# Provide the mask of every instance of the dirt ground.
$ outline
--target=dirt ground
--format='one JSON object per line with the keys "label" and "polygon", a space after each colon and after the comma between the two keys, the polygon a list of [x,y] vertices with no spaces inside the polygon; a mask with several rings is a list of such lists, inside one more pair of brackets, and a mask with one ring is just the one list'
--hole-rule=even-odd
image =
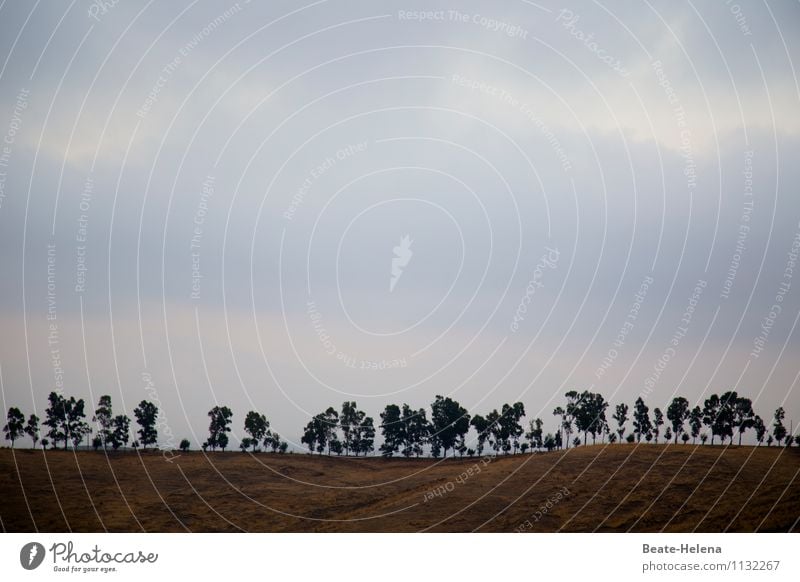
{"label": "dirt ground", "polygon": [[636,445],[587,446],[545,454],[446,460],[318,457],[301,454],[184,453],[168,462],[159,451],[108,453],[0,449],[0,524],[3,531],[88,532],[251,531],[273,532],[338,531],[387,532],[437,531],[452,532],[576,531],[703,532],[800,531],[800,448]]}

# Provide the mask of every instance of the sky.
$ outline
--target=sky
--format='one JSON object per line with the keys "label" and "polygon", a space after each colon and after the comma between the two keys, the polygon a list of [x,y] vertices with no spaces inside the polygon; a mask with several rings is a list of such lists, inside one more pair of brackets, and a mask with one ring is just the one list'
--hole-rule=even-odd
{"label": "sky", "polygon": [[476,415],[518,400],[553,431],[553,410],[568,389],[600,391],[613,405],[642,397],[652,410],[682,394],[693,405],[729,389],[747,395],[765,420],[781,405],[788,421],[800,422],[798,319],[800,315],[800,127],[799,104],[800,6],[795,2],[429,2],[89,2],[4,2],[0,11],[0,385],[3,405],[43,416],[52,389],[96,403],[102,393],[111,395],[115,412],[129,414],[143,398],[160,405],[160,445],[168,449],[187,437],[195,447],[207,437],[208,409],[223,404],[234,410],[233,442],[239,441],[246,411],[259,410],[298,451],[302,426],[316,413],[351,399],[375,419],[388,403],[428,406],[437,394],[451,396]]}

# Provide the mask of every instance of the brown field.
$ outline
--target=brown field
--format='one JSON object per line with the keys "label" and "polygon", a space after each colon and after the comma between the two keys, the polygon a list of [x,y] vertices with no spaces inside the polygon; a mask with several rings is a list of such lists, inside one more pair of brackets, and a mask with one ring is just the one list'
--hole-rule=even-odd
{"label": "brown field", "polygon": [[[0,523],[4,531],[269,531],[280,532],[385,531],[512,532],[528,521],[527,531],[644,531],[701,532],[800,531],[800,449],[669,445],[597,445],[555,453],[466,460],[347,458],[289,455],[189,452],[168,463],[159,452],[110,454],[0,449]],[[445,493],[434,496],[428,492],[440,486]],[[550,498],[551,505],[534,518]]]}

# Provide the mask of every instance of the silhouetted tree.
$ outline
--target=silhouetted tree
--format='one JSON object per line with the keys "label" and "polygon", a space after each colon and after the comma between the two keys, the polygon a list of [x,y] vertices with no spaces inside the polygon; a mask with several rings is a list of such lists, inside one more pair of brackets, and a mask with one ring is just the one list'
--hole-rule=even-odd
{"label": "silhouetted tree", "polygon": [[787,430],[783,423],[785,416],[785,412],[783,406],[776,409],[774,416],[773,429],[773,435],[778,445],[780,445],[787,436]]}
{"label": "silhouetted tree", "polygon": [[32,439],[33,443],[33,447],[36,448],[37,442],[39,439],[39,417],[34,414],[31,414],[26,425],[24,430],[26,435],[27,435]]}
{"label": "silhouetted tree", "polygon": [[617,405],[615,409],[615,414],[611,417],[618,423],[618,427],[617,432],[621,441],[623,438],[625,430],[625,426],[624,426],[628,419],[628,412],[629,408],[626,404],[622,403]]}
{"label": "silhouetted tree", "polygon": [[48,446],[50,443],[49,439],[45,438],[44,438],[42,439],[41,440],[41,445],[44,451],[46,451]]}
{"label": "silhouetted tree", "polygon": [[355,452],[357,454],[361,453],[366,456],[374,451],[374,442],[375,432],[374,421],[372,417],[366,416],[357,427],[357,430],[355,434],[354,444],[357,448]]}
{"label": "silhouetted tree", "polygon": [[85,436],[91,433],[91,429],[85,421],[85,411],[84,413],[85,403],[83,399],[76,399],[70,396],[70,400],[65,400],[66,405],[65,416],[68,433],[74,447],[79,446]]}
{"label": "silhouetted tree", "polygon": [[445,458],[449,449],[453,448],[457,441],[463,438],[469,429],[470,415],[457,401],[437,395],[435,401],[431,404],[432,413],[431,417],[432,431],[431,439],[442,448]]}
{"label": "silhouetted tree", "polygon": [[190,442],[187,438],[183,438],[180,443],[179,447],[182,452],[186,452],[189,450],[190,446]]}
{"label": "silhouetted tree", "polygon": [[[553,410],[553,415],[559,418],[557,435],[559,436],[559,440],[561,440],[561,432],[564,428],[566,421],[566,412],[562,407],[558,406]],[[562,448],[561,447],[560,443],[558,448]]]}
{"label": "silhouetted tree", "polygon": [[503,444],[503,428],[500,422],[500,414],[496,409],[486,415],[487,428],[489,435],[488,440],[490,446],[494,451],[497,456]]}
{"label": "silhouetted tree", "polygon": [[157,443],[157,435],[156,423],[158,415],[158,409],[156,405],[143,399],[134,410],[134,415],[140,428],[137,432],[141,441],[136,444],[141,444],[146,451],[148,445]]}
{"label": "silhouetted tree", "polygon": [[313,454],[316,448],[317,438],[317,428],[314,416],[306,425],[304,429],[303,434],[301,437],[301,443],[306,444],[309,450],[309,454]]}
{"label": "silhouetted tree", "polygon": [[696,444],[696,440],[699,436],[703,425],[703,412],[699,406],[695,406],[690,413],[689,420],[693,445]]}
{"label": "silhouetted tree", "polygon": [[687,399],[683,397],[674,397],[667,409],[666,415],[671,424],[672,431],[674,435],[674,442],[677,444],[679,436],[684,432],[684,423],[690,417],[689,404]]}
{"label": "silhouetted tree", "polygon": [[733,407],[733,413],[732,426],[737,429],[739,437],[738,444],[741,445],[742,437],[743,433],[748,429],[754,427],[755,419],[754,411],[752,405],[752,401],[748,398],[740,397],[735,400]]}
{"label": "silhouetted tree", "polygon": [[264,414],[261,414],[255,411],[249,411],[246,416],[244,424],[244,429],[250,436],[249,443],[252,447],[254,453],[259,444],[264,438],[268,431],[270,425]]}
{"label": "silhouetted tree", "polygon": [[338,413],[333,407],[328,407],[324,413],[323,418],[324,420],[323,429],[328,449],[328,455],[330,455],[332,450],[332,446],[337,446],[333,443],[339,442],[338,433],[339,422]]}
{"label": "silhouetted tree", "polygon": [[[353,447],[354,441],[353,435],[363,420],[365,415],[364,411],[359,411],[355,401],[345,401],[342,405],[341,413],[339,420],[343,435],[344,452],[349,455]],[[356,448],[358,447],[356,437]]]}
{"label": "silhouetted tree", "polygon": [[685,432],[684,432],[681,437],[681,439],[684,445],[687,443],[690,438],[690,436]]}
{"label": "silhouetted tree", "polygon": [[482,455],[487,440],[489,436],[489,427],[487,419],[481,415],[474,415],[470,422],[475,429],[477,436],[477,454]]}
{"label": "silhouetted tree", "polygon": [[753,427],[756,433],[757,446],[761,445],[764,439],[767,430],[762,418],[756,414],[753,421]]}
{"label": "silhouetted tree", "polygon": [[224,451],[228,444],[229,440],[227,434],[231,430],[229,425],[231,424],[233,414],[230,408],[226,406],[215,406],[207,414],[210,419],[209,428],[209,437],[206,443],[214,452],[218,446]]}
{"label": "silhouetted tree", "polygon": [[656,444],[658,441],[660,431],[660,427],[664,425],[664,416],[659,407],[654,409],[653,433]]}
{"label": "silhouetted tree", "polygon": [[556,442],[556,438],[550,433],[549,433],[544,437],[543,446],[549,453],[557,446]]}
{"label": "silhouetted tree", "polygon": [[583,406],[588,412],[589,420],[587,430],[592,436],[594,445],[596,442],[596,434],[604,434],[607,428],[606,411],[609,405],[601,394],[586,391],[583,395]]}
{"label": "silhouetted tree", "polygon": [[394,453],[399,451],[400,448],[407,439],[405,432],[405,424],[402,419],[400,407],[394,404],[390,404],[385,407],[384,412],[380,413],[381,421],[381,428],[384,441],[379,450],[384,457],[391,457]]}
{"label": "silhouetted tree", "polygon": [[704,403],[703,416],[703,423],[710,428],[711,434],[711,444],[714,445],[714,436],[719,436],[723,445],[726,437],[732,439],[733,433],[734,407],[738,397],[737,393],[729,391],[725,393],[720,397],[713,393]]}
{"label": "silhouetted tree", "polygon": [[[525,416],[525,410],[522,402],[517,402],[512,405],[504,404],[500,421],[503,427],[503,437],[504,439],[503,448],[506,454],[512,449],[515,455],[519,447],[519,440],[524,431],[520,422],[521,418]],[[461,436],[462,440],[466,431]]]}
{"label": "silhouetted tree", "polygon": [[415,456],[420,457],[423,453],[425,444],[429,441],[431,425],[427,418],[427,412],[425,408],[419,408],[410,425],[409,439],[413,442]]}
{"label": "silhouetted tree", "polygon": [[120,447],[126,447],[130,438],[129,433],[130,419],[125,415],[117,415],[113,420],[113,429],[110,436],[110,443],[115,451]]}
{"label": "silhouetted tree", "polygon": [[734,424],[736,413],[736,406],[739,399],[738,395],[736,391],[727,391],[720,398],[720,407],[716,424],[718,428],[721,439],[721,444],[724,444],[725,438],[729,439],[729,444],[732,444]]}
{"label": "silhouetted tree", "polygon": [[49,405],[45,412],[46,416],[43,425],[48,427],[47,437],[52,441],[53,448],[57,448],[59,441],[63,440],[65,443],[65,449],[69,438],[66,432],[65,400],[63,396],[55,392],[51,392],[48,397]]}
{"label": "silhouetted tree", "polygon": [[703,410],[703,424],[711,429],[711,445],[714,445],[714,438],[717,433],[717,429],[713,426],[718,416],[720,405],[718,394],[712,394],[709,398],[705,400]]}
{"label": "silhouetted tree", "polygon": [[339,441],[338,436],[338,413],[330,406],[325,412],[315,415],[312,419],[306,426],[301,442],[306,443],[310,451],[316,451],[321,454],[326,451],[330,455],[332,448],[334,442]]}
{"label": "silhouetted tree", "polygon": [[77,446],[88,431],[88,426],[84,421],[85,415],[84,410],[85,404],[83,400],[72,397],[68,399],[55,392],[51,392],[48,398],[50,405],[46,411],[46,419],[43,424],[49,428],[47,435],[55,448],[60,440],[64,442],[64,450],[66,450],[70,442]]}
{"label": "silhouetted tree", "polygon": [[105,449],[111,438],[113,420],[111,398],[109,395],[103,395],[100,398],[92,420],[98,425],[98,432],[97,436],[100,440],[101,445]]}
{"label": "silhouetted tree", "polygon": [[[571,411],[575,421],[575,425],[578,432],[582,432],[584,436],[583,444],[586,445],[587,435],[594,418],[593,415],[593,398],[594,394],[584,390],[577,402],[571,407]],[[568,403],[567,410],[570,410],[570,405]],[[569,392],[567,396],[575,392]]]}
{"label": "silhouetted tree", "polygon": [[651,431],[652,427],[649,416],[649,409],[645,404],[642,398],[640,396],[635,402],[633,414],[633,424],[637,442],[641,442],[643,436],[649,441],[646,436],[650,435],[652,439]]}
{"label": "silhouetted tree", "polygon": [[324,418],[324,414],[316,414],[309,422],[304,429],[304,433],[301,438],[301,442],[306,444],[312,454],[315,450],[320,454],[324,453],[326,441],[325,439]]}
{"label": "silhouetted tree", "polygon": [[564,410],[563,422],[563,426],[565,434],[565,440],[568,448],[573,429],[573,423],[576,418],[577,409],[580,404],[580,396],[577,391],[571,390],[564,394],[567,399],[566,406]]}
{"label": "silhouetted tree", "polygon": [[426,412],[424,408],[415,411],[409,405],[403,404],[401,419],[403,426],[401,432],[403,448],[402,454],[407,457],[413,455],[418,457],[422,454],[429,435],[429,425]]}
{"label": "silhouetted tree", "polygon": [[267,431],[267,433],[264,439],[264,443],[265,451],[268,447],[273,453],[280,452],[282,445],[288,445],[282,440],[280,435],[276,432]]}
{"label": "silhouetted tree", "polygon": [[22,412],[16,407],[10,407],[7,414],[7,423],[3,428],[6,439],[11,441],[12,449],[16,440],[24,435],[24,427],[25,418]]}
{"label": "silhouetted tree", "polygon": [[531,420],[529,424],[529,432],[525,435],[529,442],[531,449],[536,450],[543,448],[543,422],[539,417],[534,420]]}
{"label": "silhouetted tree", "polygon": [[715,436],[721,436],[724,440],[724,431],[723,427],[724,421],[722,410],[722,402],[717,394],[712,394],[709,398],[705,400],[703,411],[703,424],[709,427],[711,434],[711,445],[713,445]]}
{"label": "silhouetted tree", "polygon": [[365,413],[357,408],[356,402],[344,402],[342,406],[342,412],[338,420],[344,437],[342,443],[345,454],[354,454],[357,456],[363,452],[365,455],[373,450],[374,446],[374,427],[373,420],[365,415]]}

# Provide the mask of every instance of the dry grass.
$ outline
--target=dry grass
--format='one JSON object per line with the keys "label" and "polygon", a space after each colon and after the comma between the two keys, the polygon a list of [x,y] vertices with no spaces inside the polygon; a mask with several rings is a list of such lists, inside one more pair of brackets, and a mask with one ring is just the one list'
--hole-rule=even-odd
{"label": "dry grass", "polygon": [[[800,531],[800,449],[668,445],[598,445],[561,452],[492,459],[484,466],[479,459],[438,461],[427,459],[335,458],[288,455],[192,452],[169,463],[158,452],[112,454],[0,449],[0,520],[5,531],[451,531],[512,532],[529,519],[530,531]],[[564,486],[570,491],[534,523],[534,513]],[[425,502],[426,493],[438,486],[447,486],[448,491]],[[481,470],[460,483],[455,479],[477,463]]]}

